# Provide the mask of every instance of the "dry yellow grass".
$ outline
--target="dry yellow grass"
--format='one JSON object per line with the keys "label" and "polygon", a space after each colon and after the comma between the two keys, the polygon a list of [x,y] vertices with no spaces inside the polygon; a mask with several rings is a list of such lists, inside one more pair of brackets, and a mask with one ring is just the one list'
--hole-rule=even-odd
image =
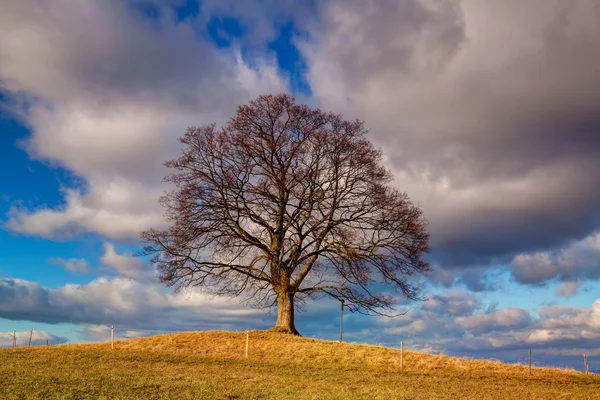
{"label": "dry yellow grass", "polygon": [[399,350],[376,346],[334,342],[252,330],[250,334],[249,359],[244,357],[246,335],[242,332],[186,332],[116,342],[116,350],[110,350],[110,343],[98,343],[0,351],[0,398],[14,399],[35,398],[196,398],[351,399],[355,398],[408,399],[600,399],[600,376],[594,375],[586,376],[578,371],[535,367],[530,377],[527,366],[505,364],[494,361],[472,360],[408,351],[404,352],[404,370],[399,369]]}

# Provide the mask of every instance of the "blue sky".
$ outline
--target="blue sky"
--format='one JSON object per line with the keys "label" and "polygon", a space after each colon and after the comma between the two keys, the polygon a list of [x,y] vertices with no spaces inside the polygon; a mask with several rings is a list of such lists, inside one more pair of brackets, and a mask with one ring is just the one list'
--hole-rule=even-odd
{"label": "blue sky", "polygon": [[[600,168],[600,89],[597,74],[600,58],[594,50],[600,37],[594,0],[583,0],[568,6],[559,1],[521,3],[517,1],[441,3],[422,1],[203,1],[59,2],[7,0],[0,21],[0,346],[10,345],[8,332],[35,329],[39,341],[73,342],[106,339],[109,326],[115,324],[121,337],[194,329],[262,329],[273,325],[275,315],[243,306],[235,299],[212,299],[196,290],[178,294],[155,283],[155,273],[133,254],[140,250],[139,230],[165,226],[158,200],[166,170],[161,164],[179,153],[177,139],[188,125],[223,124],[238,105],[265,93],[291,92],[299,101],[366,121],[371,140],[382,149],[397,186],[423,207],[432,234],[431,273],[423,285],[429,301],[412,305],[407,316],[393,320],[346,314],[345,328],[347,340],[395,345],[402,339],[412,348],[451,354],[522,361],[531,347],[545,364],[579,367],[581,352],[587,352],[591,369],[600,369],[600,193],[595,172]],[[338,336],[338,304],[324,300],[308,304],[308,311],[299,316],[297,326],[303,335],[334,339]]]}

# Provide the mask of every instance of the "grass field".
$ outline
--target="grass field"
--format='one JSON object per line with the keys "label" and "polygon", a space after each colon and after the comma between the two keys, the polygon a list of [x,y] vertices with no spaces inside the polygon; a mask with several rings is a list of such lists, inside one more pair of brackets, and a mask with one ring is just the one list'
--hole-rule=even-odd
{"label": "grass field", "polygon": [[265,332],[250,332],[249,358],[245,360],[245,332],[189,332],[116,342],[115,350],[107,343],[10,349],[0,349],[0,399],[600,399],[600,376],[584,374],[573,370],[534,368],[531,377],[526,366],[505,364],[498,362],[462,359],[404,351],[404,370],[399,369],[399,353],[397,349],[310,339]]}

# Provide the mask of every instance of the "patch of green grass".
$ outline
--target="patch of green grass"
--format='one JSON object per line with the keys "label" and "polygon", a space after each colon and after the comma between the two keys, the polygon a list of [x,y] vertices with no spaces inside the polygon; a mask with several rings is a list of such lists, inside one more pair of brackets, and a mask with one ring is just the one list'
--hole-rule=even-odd
{"label": "patch of green grass", "polygon": [[462,359],[405,351],[405,370],[398,369],[398,350],[381,347],[332,342],[260,332],[251,333],[249,360],[244,358],[245,334],[230,332],[200,332],[168,335],[117,342],[117,350],[111,350],[108,343],[0,350],[0,399],[514,399],[600,399],[600,377],[569,370],[535,368],[530,377],[526,366]]}

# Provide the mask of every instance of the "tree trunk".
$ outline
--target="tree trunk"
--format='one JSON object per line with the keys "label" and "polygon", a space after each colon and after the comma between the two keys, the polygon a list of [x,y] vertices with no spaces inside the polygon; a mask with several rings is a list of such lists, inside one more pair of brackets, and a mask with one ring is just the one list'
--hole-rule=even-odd
{"label": "tree trunk", "polygon": [[278,316],[276,324],[271,330],[279,332],[292,334],[299,335],[299,334],[295,327],[294,320],[294,292],[282,291],[278,295]]}

